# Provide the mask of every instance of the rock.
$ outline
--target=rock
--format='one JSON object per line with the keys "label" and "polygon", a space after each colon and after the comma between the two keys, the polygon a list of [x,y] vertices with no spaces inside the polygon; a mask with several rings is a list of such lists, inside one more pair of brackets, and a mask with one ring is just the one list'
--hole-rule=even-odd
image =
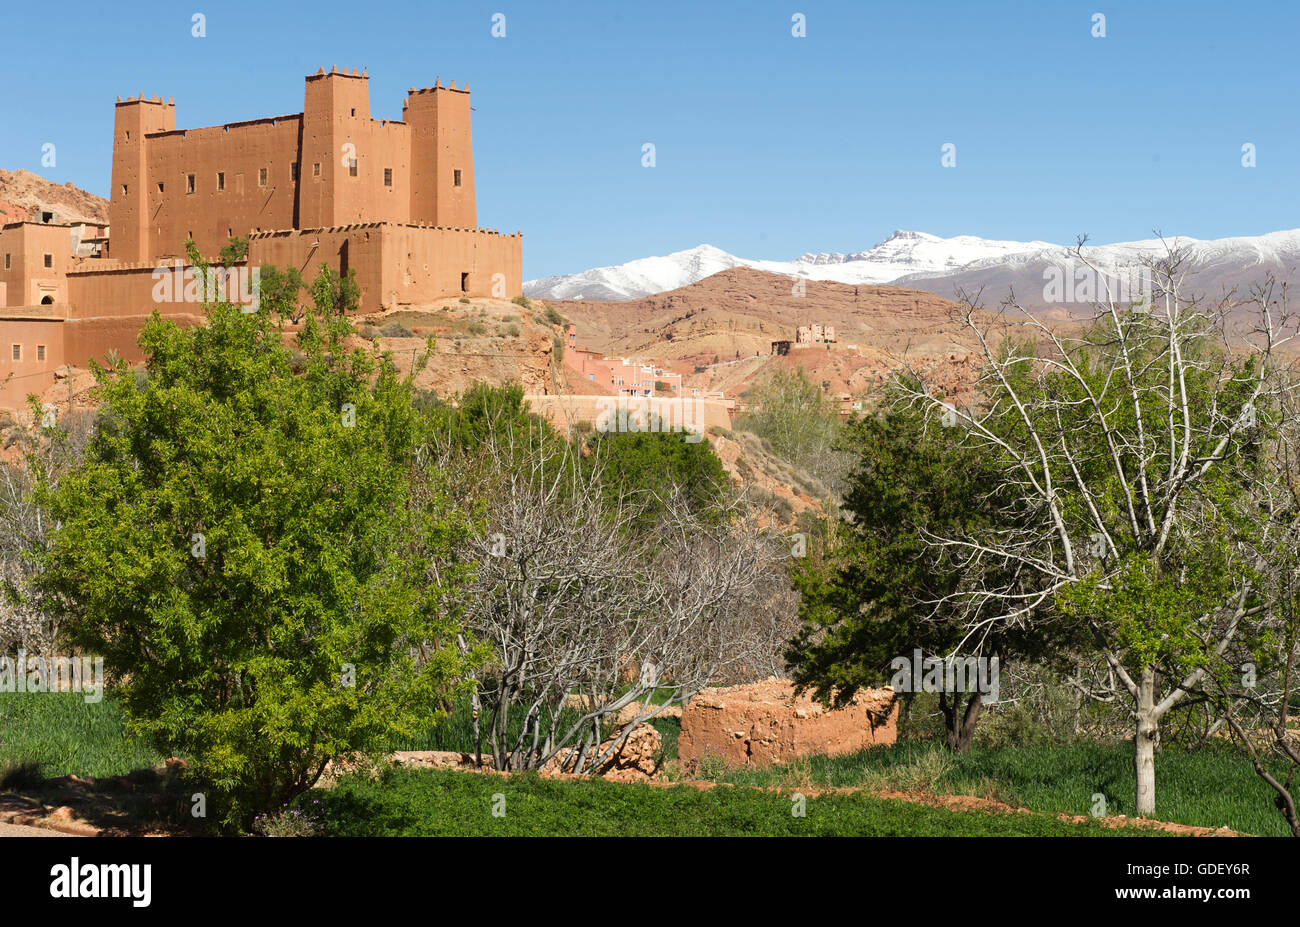
{"label": "rock", "polygon": [[731,766],[767,766],[815,753],[844,754],[877,744],[892,744],[896,738],[897,707],[892,689],[863,690],[847,708],[828,711],[806,694],[796,698],[792,681],[770,679],[757,683],[710,690],[693,698],[682,713],[682,729],[678,744],[679,759],[684,769],[692,770],[703,756],[712,753]]}

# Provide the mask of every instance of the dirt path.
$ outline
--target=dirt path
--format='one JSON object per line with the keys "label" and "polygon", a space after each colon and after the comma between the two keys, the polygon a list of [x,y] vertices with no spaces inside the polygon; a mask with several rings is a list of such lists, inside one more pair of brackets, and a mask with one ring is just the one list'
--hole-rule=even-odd
{"label": "dirt path", "polygon": [[0,838],[11,837],[58,837],[79,836],[59,832],[45,828],[4,823],[0,823]]}

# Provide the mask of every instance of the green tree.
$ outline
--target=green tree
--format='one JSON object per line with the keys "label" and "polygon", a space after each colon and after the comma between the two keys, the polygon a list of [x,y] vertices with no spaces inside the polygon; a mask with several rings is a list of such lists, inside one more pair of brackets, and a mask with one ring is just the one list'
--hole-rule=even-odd
{"label": "green tree", "polygon": [[[303,373],[295,375],[280,316],[219,302],[206,308],[206,325],[186,330],[153,314],[140,336],[148,376],[139,381],[125,365],[98,370],[105,405],[81,466],[37,494],[60,525],[50,543],[41,585],[66,604],[65,628],[74,644],[103,657],[135,728],[166,753],[184,756],[220,799],[222,823],[240,827],[314,785],[329,759],[426,727],[476,652],[445,645],[462,631],[457,595],[470,569],[447,554],[463,546],[472,528],[434,484],[423,486],[416,505],[410,478],[416,451],[433,425],[412,406],[412,385],[383,360],[343,349],[350,326],[344,317],[308,310],[296,339]],[[435,557],[453,564],[432,576]]]}
{"label": "green tree", "polygon": [[[965,558],[948,551],[930,551],[927,536],[972,531],[996,513],[997,465],[988,455],[962,442],[961,429],[945,428],[907,404],[900,404],[847,424],[841,445],[856,458],[841,510],[814,539],[809,556],[792,560],[792,578],[801,595],[800,614],[803,626],[787,653],[796,683],[827,704],[847,705],[859,689],[893,681],[892,660],[912,661],[916,650],[925,658],[995,657],[999,660],[1039,658],[1047,652],[1049,635],[1042,626],[1032,635],[1015,628],[998,629],[988,636],[968,636],[969,616],[956,592],[982,578]],[[984,692],[942,687],[937,689],[949,749],[967,751],[984,703]],[[901,687],[903,699],[911,699],[923,680],[909,678]]]}
{"label": "green tree", "polygon": [[[1254,289],[1249,298],[1207,306],[1187,292],[1178,251],[1150,265],[1160,302],[1127,307],[1101,302],[1091,322],[1064,335],[1025,313],[1037,339],[1025,345],[1008,342],[968,304],[965,321],[984,348],[980,409],[952,409],[920,387],[913,392],[916,402],[958,420],[973,444],[1004,464],[997,484],[1004,500],[987,527],[935,536],[930,550],[961,549],[987,563],[1002,563],[1004,579],[970,588],[966,601],[995,610],[983,626],[1018,626],[1047,605],[1088,633],[1105,668],[1089,695],[1127,706],[1134,724],[1137,814],[1155,813],[1155,756],[1162,719],[1204,683],[1219,657],[1238,640],[1253,637],[1269,607],[1266,585],[1260,582],[1274,496],[1265,465],[1267,444],[1276,424],[1278,349],[1287,339],[1271,285]],[[1257,317],[1250,325],[1232,324],[1250,311]],[[1035,577],[1028,591],[1019,577]]]}
{"label": "green tree", "polygon": [[724,499],[729,482],[721,462],[706,440],[690,442],[685,434],[664,432],[597,433],[589,440],[593,451],[589,461],[600,467],[603,490],[608,505],[629,502],[641,508],[635,523],[644,527],[664,512],[663,492],[670,487],[680,488],[691,511],[702,516],[716,510]]}
{"label": "green tree", "polygon": [[842,479],[851,461],[836,446],[841,423],[838,406],[819,386],[808,379],[801,367],[793,370],[780,369],[749,390],[745,397],[746,411],[736,420],[735,429],[749,431],[767,440],[779,456],[837,490],[842,488]]}
{"label": "green tree", "polygon": [[247,236],[232,236],[227,245],[223,246],[220,253],[220,263],[226,266],[246,260],[249,250],[249,240]]}

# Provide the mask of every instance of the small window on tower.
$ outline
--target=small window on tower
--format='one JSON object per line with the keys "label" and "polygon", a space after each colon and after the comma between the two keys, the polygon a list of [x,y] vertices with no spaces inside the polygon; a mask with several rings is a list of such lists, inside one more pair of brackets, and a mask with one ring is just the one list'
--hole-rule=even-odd
{"label": "small window on tower", "polygon": [[265,186],[268,178],[268,172],[267,168],[259,168],[259,186]]}
{"label": "small window on tower", "polygon": [[21,344],[12,344],[12,360],[17,361],[21,360]]}
{"label": "small window on tower", "polygon": [[44,262],[44,268],[52,268],[53,264],[52,259],[52,254],[43,254]]}
{"label": "small window on tower", "polygon": [[7,270],[11,269],[11,254],[6,252],[4,260],[4,268]]}
{"label": "small window on tower", "polygon": [[164,182],[157,182],[157,189],[158,193],[164,193]]}
{"label": "small window on tower", "polygon": [[121,194],[125,197],[128,193],[128,184],[121,184]]}
{"label": "small window on tower", "polygon": [[469,292],[469,273],[463,272],[461,275],[461,292]]}
{"label": "small window on tower", "polygon": [[313,165],[313,176],[318,178],[321,174],[321,166],[320,162],[315,162]]}
{"label": "small window on tower", "polygon": [[186,193],[191,194],[195,192],[195,174],[186,174]]}
{"label": "small window on tower", "polygon": [[390,187],[392,186],[392,168],[384,168],[384,185]]}
{"label": "small window on tower", "polygon": [[356,158],[352,158],[349,162],[349,175],[355,178],[358,174],[358,162]]}
{"label": "small window on tower", "polygon": [[453,171],[453,185],[457,187],[461,186],[461,170],[457,169]]}
{"label": "small window on tower", "polygon": [[356,109],[352,107],[350,112],[351,116],[355,117],[356,113]]}
{"label": "small window on tower", "polygon": [[44,361],[46,356],[46,345],[37,345],[37,361]]}
{"label": "small window on tower", "polygon": [[295,162],[290,165],[291,182],[297,182],[298,178],[299,165]]}
{"label": "small window on tower", "polygon": [[224,191],[225,187],[225,172],[217,172],[217,191]]}

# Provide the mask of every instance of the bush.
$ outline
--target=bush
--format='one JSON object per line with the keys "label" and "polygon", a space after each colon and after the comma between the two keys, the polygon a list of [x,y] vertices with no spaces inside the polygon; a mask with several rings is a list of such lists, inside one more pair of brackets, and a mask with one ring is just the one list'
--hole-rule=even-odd
{"label": "bush", "polygon": [[385,337],[390,338],[399,338],[414,337],[414,333],[403,324],[396,322],[389,322],[380,329],[380,333]]}
{"label": "bush", "polygon": [[519,325],[511,323],[503,327],[503,333],[509,337],[519,337],[521,330]]}
{"label": "bush", "polygon": [[460,594],[465,579],[457,569],[429,584],[428,561],[464,546],[471,527],[451,511],[442,475],[414,473],[415,450],[434,423],[414,409],[410,380],[402,380],[390,363],[342,348],[352,329],[345,317],[309,309],[296,338],[306,376],[296,376],[281,319],[221,302],[207,307],[205,325],[185,329],[154,314],[140,335],[151,384],[142,392],[127,371],[104,375],[101,390],[114,418],[92,436],[82,464],[36,494],[59,525],[43,563],[42,590],[67,602],[64,623],[72,646],[100,655],[131,722],[162,754],[187,757],[195,778],[210,785],[209,805],[227,828],[246,828],[256,814],[277,809],[314,784],[330,759],[428,724],[466,665],[454,647],[424,661],[406,642],[455,639],[462,626],[443,596]]}
{"label": "bush", "polygon": [[522,295],[518,295],[512,299],[513,303],[527,309],[531,308],[530,303],[526,296]]}

